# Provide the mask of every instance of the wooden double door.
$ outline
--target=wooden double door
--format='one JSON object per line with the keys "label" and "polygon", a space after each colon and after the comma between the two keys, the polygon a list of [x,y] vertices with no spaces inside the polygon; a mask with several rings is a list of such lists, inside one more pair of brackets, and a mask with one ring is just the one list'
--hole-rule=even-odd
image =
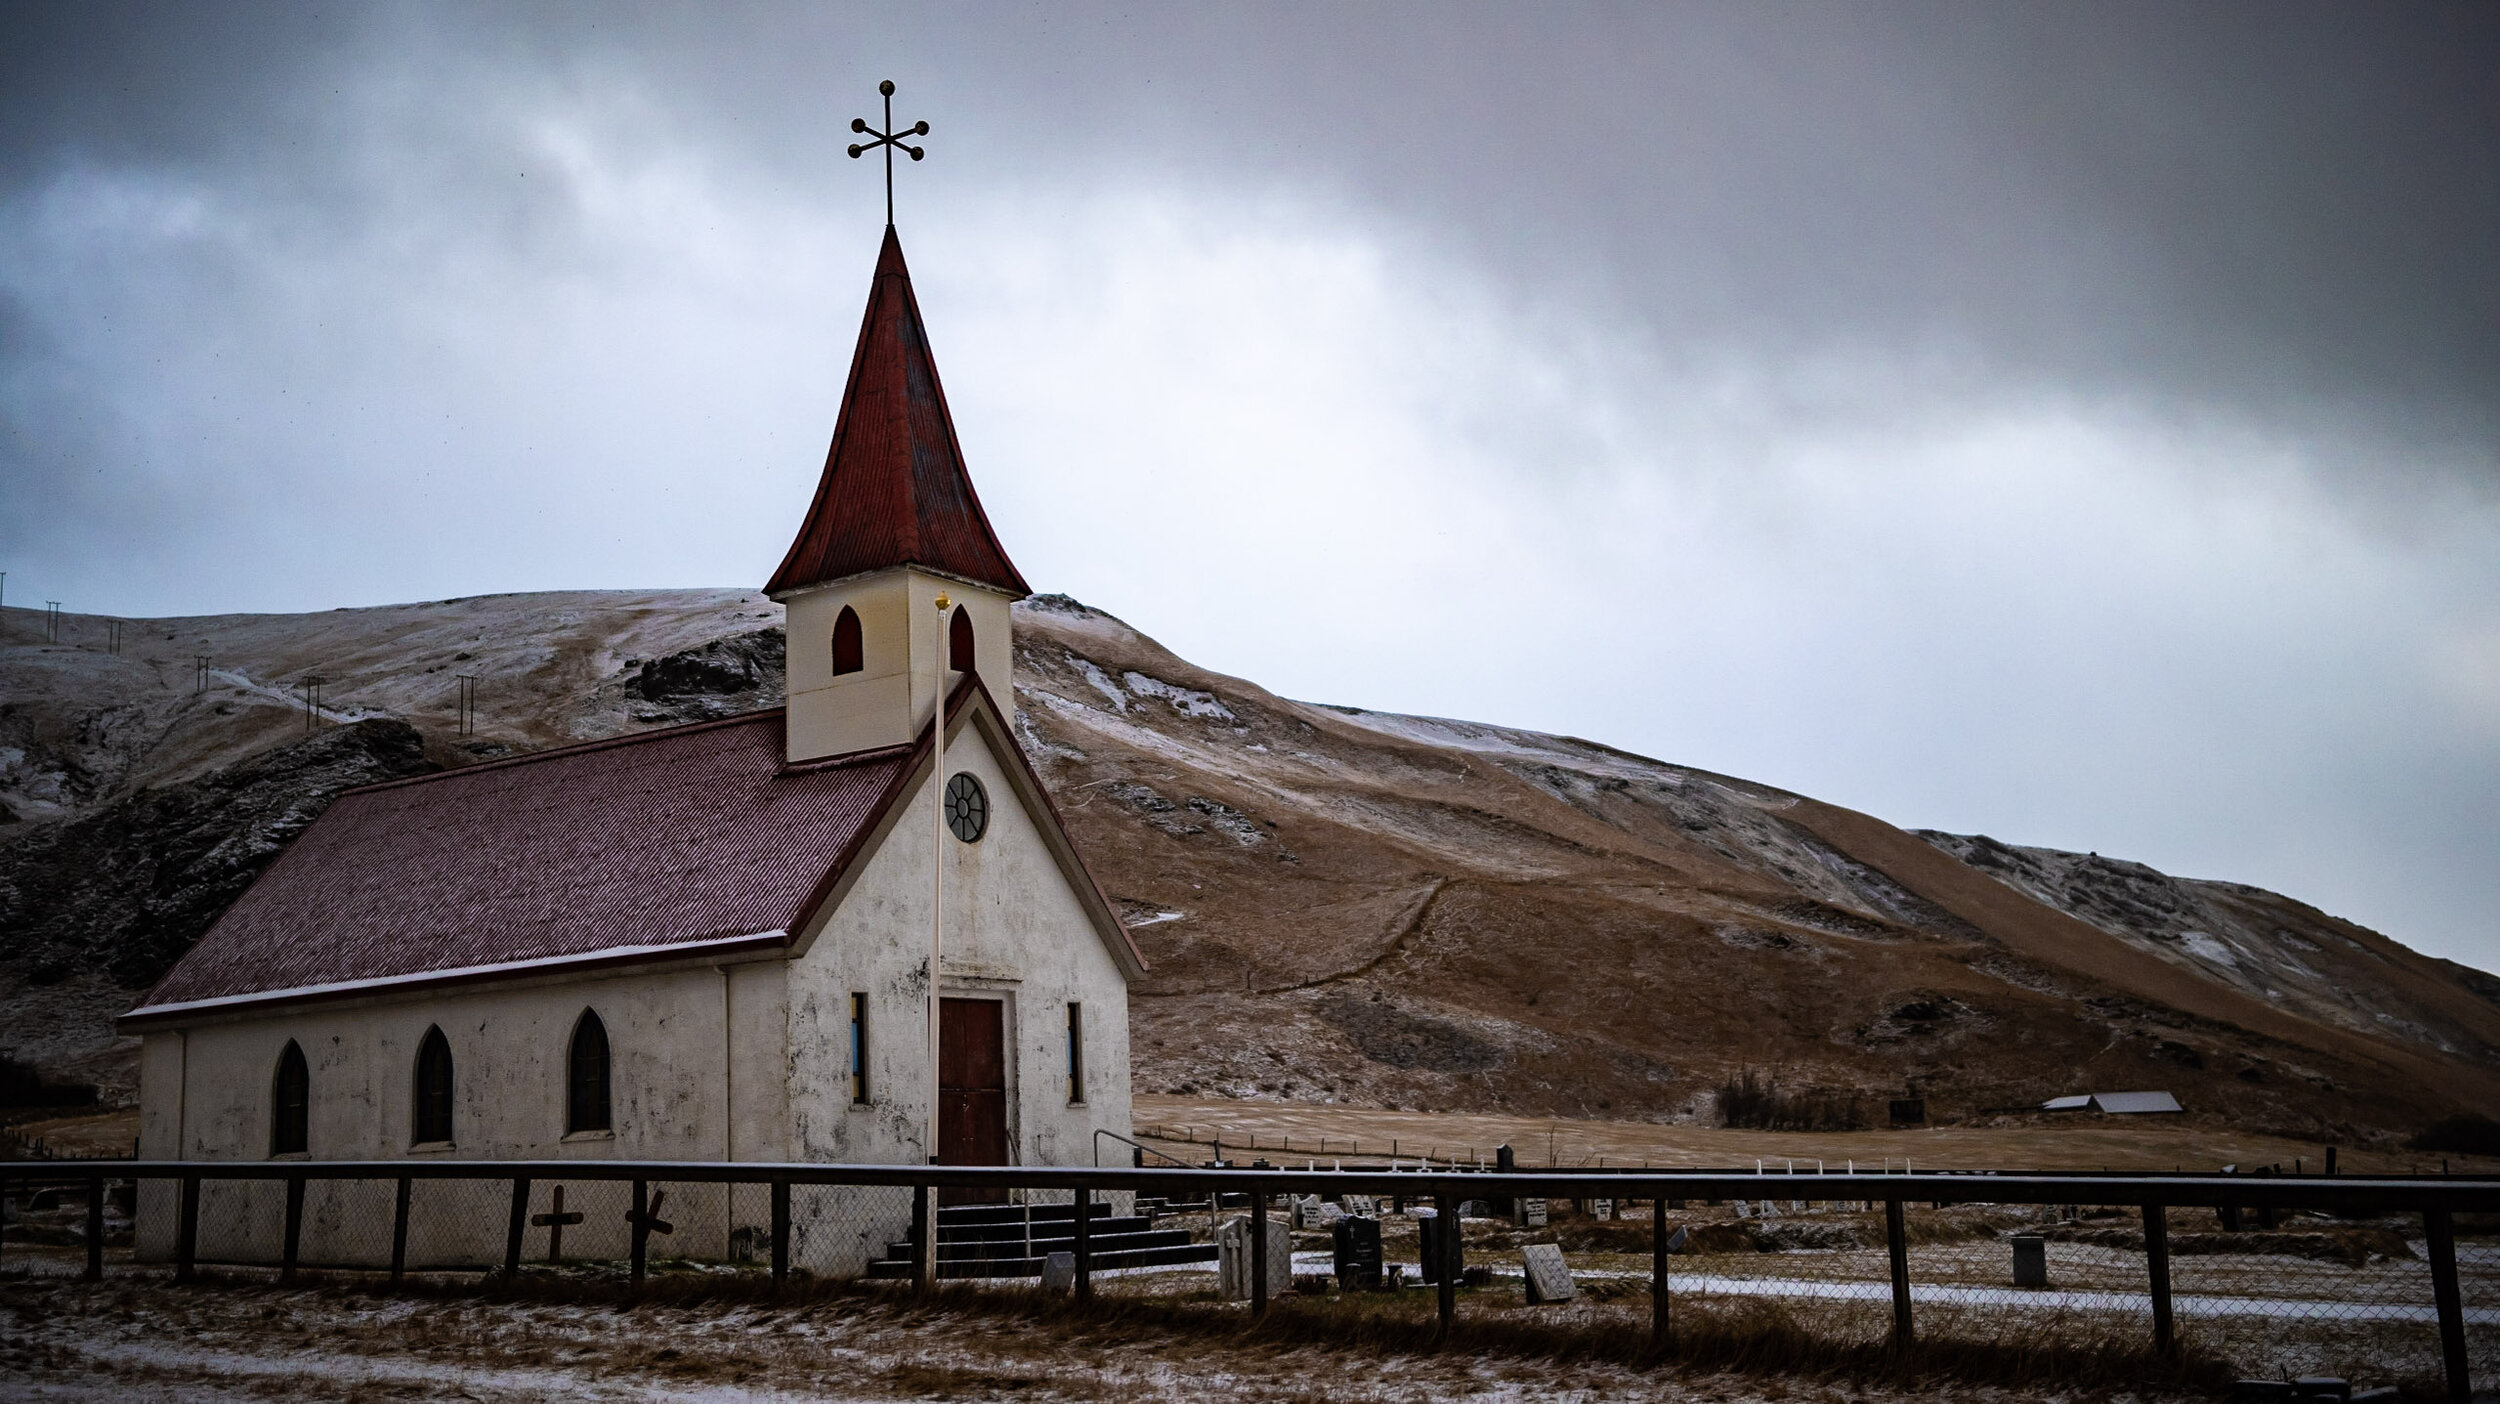
{"label": "wooden double door", "polygon": [[[938,1163],[944,1165],[1004,1165],[1010,1163],[1007,1118],[1007,1047],[1004,1036],[1004,1001],[972,998],[940,999]],[[940,1204],[1005,1202],[1005,1190],[941,1188]]]}

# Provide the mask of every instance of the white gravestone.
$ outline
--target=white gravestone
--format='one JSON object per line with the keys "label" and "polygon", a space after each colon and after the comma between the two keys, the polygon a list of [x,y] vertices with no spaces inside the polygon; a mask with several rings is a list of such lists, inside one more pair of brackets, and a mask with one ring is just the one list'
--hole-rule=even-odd
{"label": "white gravestone", "polygon": [[1047,1254],[1041,1276],[1041,1287],[1047,1291],[1064,1291],[1073,1289],[1075,1278],[1075,1258],[1073,1252],[1061,1251]]}
{"label": "white gravestone", "polygon": [[[1215,1237],[1219,1248],[1219,1285],[1221,1295],[1228,1300],[1248,1300],[1252,1295],[1252,1244],[1253,1220],[1246,1216],[1231,1219],[1217,1229]],[[1273,1299],[1292,1287],[1291,1237],[1286,1225],[1271,1218],[1263,1224],[1267,1237],[1267,1296]]]}
{"label": "white gravestone", "polygon": [[1570,1302],[1576,1297],[1576,1287],[1559,1246],[1552,1244],[1529,1244],[1522,1248],[1527,1300],[1530,1304]]}
{"label": "white gravestone", "polygon": [[1738,1199],[1733,1202],[1735,1216],[1740,1219],[1749,1219],[1753,1216],[1748,1200]]}
{"label": "white gravestone", "polygon": [[1515,1225],[1526,1228],[1540,1228],[1548,1226],[1550,1219],[1548,1199],[1537,1197],[1523,1197],[1514,1201],[1515,1209]]}
{"label": "white gravestone", "polygon": [[1612,1220],[1615,1216],[1615,1201],[1611,1199],[1595,1199],[1588,1202],[1591,1216],[1601,1220]]}

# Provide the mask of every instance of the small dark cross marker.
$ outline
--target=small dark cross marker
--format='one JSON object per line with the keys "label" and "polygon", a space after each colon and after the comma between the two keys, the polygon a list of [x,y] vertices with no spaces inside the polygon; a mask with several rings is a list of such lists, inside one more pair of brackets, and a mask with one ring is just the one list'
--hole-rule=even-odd
{"label": "small dark cross marker", "polygon": [[901,138],[927,135],[930,130],[928,122],[922,121],[906,130],[895,130],[891,112],[891,99],[896,86],[890,79],[879,83],[879,90],[884,99],[884,131],[869,127],[864,119],[853,119],[852,132],[871,136],[876,140],[849,146],[848,153],[854,160],[873,150],[884,149],[888,226],[894,224],[892,155],[895,149],[904,150],[914,162],[923,159],[926,149],[905,144]]}
{"label": "small dark cross marker", "polygon": [[630,1210],[625,1216],[628,1223],[641,1225],[648,1232],[666,1235],[673,1233],[673,1224],[661,1218],[660,1213],[666,1197],[666,1190],[659,1190],[652,1194],[647,1211],[639,1213]]}
{"label": "small dark cross marker", "polygon": [[533,1215],[530,1222],[535,1226],[549,1228],[548,1262],[555,1263],[561,1259],[561,1237],[564,1227],[582,1223],[585,1217],[580,1211],[566,1212],[564,1208],[564,1188],[559,1184],[552,1191],[552,1212]]}

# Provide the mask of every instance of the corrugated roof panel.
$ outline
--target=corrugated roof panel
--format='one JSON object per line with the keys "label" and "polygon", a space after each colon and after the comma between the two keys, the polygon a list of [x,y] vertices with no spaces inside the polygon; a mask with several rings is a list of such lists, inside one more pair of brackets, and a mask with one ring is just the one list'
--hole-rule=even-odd
{"label": "corrugated roof panel", "polygon": [[782,713],[776,711],[515,759],[342,794],[149,993],[147,1006],[790,929],[828,871],[867,824],[910,756],[899,749],[788,773],[782,768]]}

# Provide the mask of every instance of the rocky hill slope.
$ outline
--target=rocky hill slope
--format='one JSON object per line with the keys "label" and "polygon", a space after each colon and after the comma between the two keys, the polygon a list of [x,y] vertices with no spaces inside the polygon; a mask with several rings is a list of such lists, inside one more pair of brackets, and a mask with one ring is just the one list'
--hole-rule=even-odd
{"label": "rocky hill slope", "polygon": [[[1289,701],[1186,663],[1106,614],[1047,595],[1019,606],[1016,690],[1021,736],[1154,969],[1132,1005],[1139,1090],[1534,1114],[1662,1119],[1705,1116],[1724,1081],[1757,1068],[1835,1117],[1918,1094],[1938,1117],[1965,1118],[2071,1091],[2167,1088],[2202,1118],[2351,1142],[2401,1134],[2437,1116],[2500,1102],[2500,983],[2267,891],[2169,876],[2116,860],[1901,829],[1800,796],[1563,737]],[[781,690],[779,610],[754,593],[676,591],[524,594],[330,613],[137,621],[111,654],[102,622],[72,617],[54,645],[29,611],[7,611],[0,670],[0,882],[0,1042],[56,1070],[127,1084],[106,1022],[341,786],[527,748],[771,705]],[[309,724],[299,683],[317,671],[328,710]],[[458,675],[477,677],[474,730],[461,727]]]}

